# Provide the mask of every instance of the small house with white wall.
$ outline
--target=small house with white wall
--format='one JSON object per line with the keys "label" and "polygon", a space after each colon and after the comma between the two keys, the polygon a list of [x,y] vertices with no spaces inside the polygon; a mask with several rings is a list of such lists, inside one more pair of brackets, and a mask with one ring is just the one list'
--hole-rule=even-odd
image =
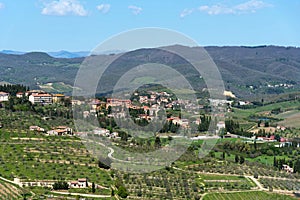
{"label": "small house with white wall", "polygon": [[9,99],[9,93],[4,92],[0,92],[0,102],[8,101]]}

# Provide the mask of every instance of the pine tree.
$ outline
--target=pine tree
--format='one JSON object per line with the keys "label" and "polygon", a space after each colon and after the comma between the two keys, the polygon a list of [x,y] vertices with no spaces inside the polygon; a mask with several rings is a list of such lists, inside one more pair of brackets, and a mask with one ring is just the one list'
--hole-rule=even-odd
{"label": "pine tree", "polygon": [[278,167],[278,163],[275,155],[273,161],[273,166],[276,167]]}

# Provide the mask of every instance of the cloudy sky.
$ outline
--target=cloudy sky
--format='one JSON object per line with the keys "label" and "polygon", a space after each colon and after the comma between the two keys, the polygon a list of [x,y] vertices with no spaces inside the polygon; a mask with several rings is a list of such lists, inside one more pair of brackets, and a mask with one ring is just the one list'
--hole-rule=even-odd
{"label": "cloudy sky", "polygon": [[300,46],[300,0],[294,0],[170,0],[91,0],[0,0],[0,50],[6,49],[22,51],[48,51],[67,50],[71,51],[90,50],[111,36],[127,30],[146,27],[157,27],[171,29],[182,33],[196,40],[198,44],[203,46],[214,45],[222,46],[227,45],[267,45]]}

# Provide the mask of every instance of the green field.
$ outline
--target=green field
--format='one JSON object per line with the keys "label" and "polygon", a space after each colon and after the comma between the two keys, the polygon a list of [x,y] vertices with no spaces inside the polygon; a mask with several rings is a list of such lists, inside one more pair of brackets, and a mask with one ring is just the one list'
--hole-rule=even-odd
{"label": "green field", "polygon": [[265,112],[269,112],[273,109],[280,108],[283,112],[293,110],[298,110],[298,109],[300,106],[300,101],[287,101],[285,102],[275,103],[263,106],[260,106],[256,108],[248,109],[242,109],[234,108],[232,113],[228,115],[239,119],[237,118],[243,119],[247,118],[251,115],[256,114],[262,114]]}
{"label": "green field", "polygon": [[242,192],[224,193],[216,193],[208,194],[204,196],[203,200],[294,200],[298,198],[290,197],[290,196],[276,194],[263,192],[259,191],[254,191],[252,192]]}
{"label": "green field", "polygon": [[57,82],[53,83],[48,83],[43,85],[39,85],[39,87],[43,90],[47,92],[54,93],[71,93],[73,91],[73,87],[70,85],[66,84],[62,82]]}
{"label": "green field", "polygon": [[[247,158],[245,159],[251,162],[259,162],[263,164],[270,165],[268,166],[273,166],[274,160],[274,156],[273,156],[261,155],[263,156],[259,156],[255,158]],[[288,161],[288,156],[276,156],[276,159],[287,159]]]}
{"label": "green field", "polygon": [[297,108],[297,110],[292,110],[276,115],[277,118],[283,119],[284,120],[278,123],[279,124],[287,127],[300,128],[300,112]]}
{"label": "green field", "polygon": [[205,180],[242,180],[240,181],[245,180],[245,177],[243,176],[238,176],[222,175],[216,175],[206,174],[202,174],[201,177]]}
{"label": "green field", "polygon": [[222,175],[206,174],[202,174],[201,176],[204,180],[206,188],[210,191],[221,190],[219,189],[232,190],[248,190],[256,186],[251,180],[249,180],[243,176],[238,176]]}

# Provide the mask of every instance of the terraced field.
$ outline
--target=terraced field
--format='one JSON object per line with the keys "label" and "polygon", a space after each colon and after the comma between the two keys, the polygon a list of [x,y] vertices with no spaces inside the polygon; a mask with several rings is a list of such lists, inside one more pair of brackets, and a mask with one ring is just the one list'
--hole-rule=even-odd
{"label": "terraced field", "polygon": [[262,184],[264,188],[268,189],[270,187],[274,188],[272,189],[284,190],[288,190],[292,191],[293,190],[297,190],[297,192],[300,188],[300,182],[295,180],[283,180],[277,181],[272,179],[264,178],[260,178],[259,180]]}
{"label": "terraced field", "polygon": [[242,190],[249,190],[254,187],[257,186],[249,180],[243,176],[238,176],[218,175],[212,175],[204,174],[200,176],[205,180],[205,183],[206,187],[209,191],[213,191],[221,189],[230,190],[237,190],[235,189]]}
{"label": "terraced field", "polygon": [[270,193],[259,191],[254,191],[252,192],[242,192],[224,193],[214,193],[208,194],[204,196],[203,200],[220,200],[243,200],[247,199],[248,200],[296,200],[296,198],[285,195],[282,195]]}
{"label": "terraced field", "polygon": [[9,200],[20,199],[22,196],[22,191],[20,189],[13,185],[5,182],[1,180],[0,181],[0,199],[11,199]]}
{"label": "terraced field", "polygon": [[202,178],[198,174],[185,172],[168,168],[170,169],[163,169],[159,171],[153,172],[149,174],[124,174],[118,173],[116,176],[124,180],[124,183],[129,192],[130,195],[129,199],[136,199],[136,197],[143,199],[172,199],[176,200],[191,199],[199,199],[203,193],[205,185]]}
{"label": "terraced field", "polygon": [[108,187],[110,187],[111,179],[107,171],[100,169],[97,165],[97,159],[92,156],[86,149],[83,143],[78,138],[72,137],[64,137],[52,136],[48,137],[38,133],[18,131],[8,131],[0,128],[0,141],[1,145],[0,150],[0,176],[13,181],[14,176],[25,180],[76,180],[79,178],[88,178],[89,181]]}

